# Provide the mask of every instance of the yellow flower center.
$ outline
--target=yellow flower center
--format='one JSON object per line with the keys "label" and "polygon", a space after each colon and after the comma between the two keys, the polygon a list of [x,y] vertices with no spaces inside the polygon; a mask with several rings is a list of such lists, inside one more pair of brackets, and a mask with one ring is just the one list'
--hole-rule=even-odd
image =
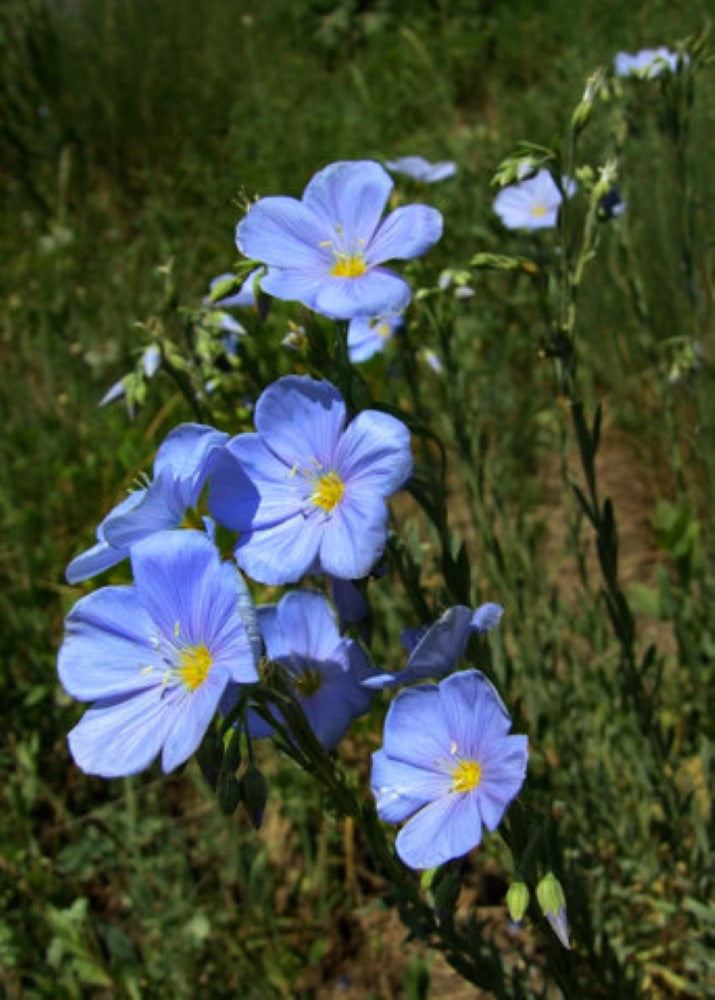
{"label": "yellow flower center", "polygon": [[531,213],[533,217],[543,217],[547,212],[547,208],[542,204],[538,204],[532,207]]}
{"label": "yellow flower center", "polygon": [[331,471],[318,478],[315,482],[315,488],[310,500],[316,505],[329,512],[335,508],[342,498],[345,489],[344,484],[339,475],[335,471]]}
{"label": "yellow flower center", "polygon": [[180,654],[178,671],[183,682],[192,691],[196,690],[205,681],[213,661],[211,654],[205,645],[185,648]]}
{"label": "yellow flower center", "polygon": [[481,779],[481,767],[478,762],[471,760],[461,760],[452,773],[453,782],[452,789],[453,792],[467,792],[477,787]]}
{"label": "yellow flower center", "polygon": [[312,668],[308,668],[304,670],[295,678],[294,683],[295,688],[300,695],[304,697],[309,697],[317,692],[322,683],[322,677],[318,670]]}
{"label": "yellow flower center", "polygon": [[391,329],[389,324],[385,323],[381,323],[377,328],[377,333],[383,340],[387,339],[390,335]]}
{"label": "yellow flower center", "polygon": [[336,252],[333,265],[330,272],[332,276],[344,278],[353,278],[361,276],[365,273],[367,269],[364,256],[361,252],[350,254]]}

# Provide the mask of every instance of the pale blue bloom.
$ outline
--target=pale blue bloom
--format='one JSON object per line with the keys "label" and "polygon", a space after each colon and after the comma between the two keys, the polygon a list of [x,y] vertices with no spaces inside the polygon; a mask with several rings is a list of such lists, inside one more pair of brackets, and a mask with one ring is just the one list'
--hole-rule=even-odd
{"label": "pale blue bloom", "polygon": [[315,175],[306,188],[301,200],[287,197],[269,197],[258,200],[236,228],[236,243],[244,255],[267,264],[267,273],[261,280],[262,290],[276,298],[299,302],[320,313],[336,319],[379,316],[404,310],[410,299],[410,288],[402,278],[380,265],[391,259],[409,259],[422,255],[441,237],[443,221],[437,209],[422,205],[403,206],[382,218],[393,184],[383,166],[371,161],[349,161],[332,164]]}
{"label": "pale blue bloom", "polygon": [[429,869],[463,855],[482,841],[482,826],[493,832],[524,782],[528,755],[526,735],[508,735],[512,720],[495,689],[479,671],[469,670],[446,677],[439,685],[420,686],[399,692],[386,716],[382,748],[372,755],[371,786],[381,820],[397,823],[408,820],[396,838],[396,851],[404,863],[412,868]]}
{"label": "pale blue bloom", "polygon": [[[285,595],[278,605],[259,607],[258,624],[264,639],[267,657],[283,667],[295,695],[318,741],[327,749],[333,749],[342,738],[352,720],[367,711],[372,695],[360,684],[372,670],[367,654],[356,641],[341,636],[327,600],[323,595],[303,590],[295,590]],[[248,719],[249,732],[255,739],[272,735],[272,727],[254,712],[250,712]],[[280,711],[271,708],[277,719],[282,720]]]}
{"label": "pale blue bloom", "polygon": [[[502,189],[495,198],[493,208],[507,228],[534,230],[552,228],[556,225],[560,205],[564,197],[549,171],[543,168],[533,176]],[[576,189],[575,181],[564,177],[563,184],[567,196],[572,196]]]}
{"label": "pale blue bloom", "polygon": [[182,764],[197,749],[229,683],[249,684],[258,681],[255,615],[242,578],[234,565],[222,561],[210,538],[196,531],[160,532],[131,548],[134,585],[104,587],[80,599],[67,617],[65,637],[58,658],[59,677],[66,691],[79,700],[94,703],[68,737],[74,761],[84,772],[110,778],[133,774],[145,769],[160,752],[165,773]]}
{"label": "pale blue bloom", "polygon": [[297,581],[303,574],[324,572],[341,579],[357,579],[366,576],[383,551],[388,529],[387,497],[402,487],[413,470],[409,431],[403,423],[388,414],[372,410],[361,411],[346,427],[347,411],[341,395],[331,383],[304,376],[287,376],[273,383],[261,395],[254,410],[257,433],[242,434],[228,442],[210,475],[209,510],[219,523],[240,534],[234,555],[241,569],[260,582],[277,585]]}
{"label": "pale blue bloom", "polygon": [[667,71],[673,73],[677,72],[678,66],[678,54],[663,46],[653,49],[644,49],[635,54],[620,52],[614,57],[614,71],[619,76],[637,76],[652,79]]}
{"label": "pale blue bloom", "polygon": [[387,344],[405,323],[401,314],[373,318],[358,317],[350,321],[348,329],[347,341],[350,359],[354,363],[359,363],[368,360],[377,353],[384,351]]}
{"label": "pale blue bloom", "polygon": [[433,164],[421,156],[415,155],[403,157],[392,161],[386,161],[387,168],[393,172],[404,175],[423,183],[433,183],[453,177],[456,173],[457,167],[453,161],[441,161]]}
{"label": "pale blue bloom", "polygon": [[126,558],[132,545],[160,530],[179,527],[188,511],[196,506],[205,483],[207,474],[217,453],[228,439],[228,435],[209,426],[187,423],[177,427],[168,435],[158,450],[154,465],[154,478],[146,487],[135,490],[115,507],[100,524],[96,531],[97,543],[71,561],[66,570],[66,579],[72,584],[89,578],[117,564]]}
{"label": "pale blue bloom", "polygon": [[455,670],[466,649],[471,632],[486,633],[497,626],[503,614],[503,608],[494,602],[481,605],[474,613],[469,607],[458,605],[449,609],[431,625],[403,631],[401,641],[409,655],[406,667],[397,673],[384,673],[370,678],[364,683],[371,688],[387,688],[428,679],[437,679]]}

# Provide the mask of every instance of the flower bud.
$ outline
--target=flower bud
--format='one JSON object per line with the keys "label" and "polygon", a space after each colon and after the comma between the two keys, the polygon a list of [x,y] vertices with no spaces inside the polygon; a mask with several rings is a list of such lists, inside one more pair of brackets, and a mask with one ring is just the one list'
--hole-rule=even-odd
{"label": "flower bud", "polygon": [[525,883],[519,881],[511,884],[506,895],[506,903],[510,918],[516,923],[520,923],[525,914],[528,907],[530,896],[529,889]]}
{"label": "flower bud", "polygon": [[568,933],[568,927],[565,896],[561,885],[551,871],[539,881],[536,890],[537,900],[544,916],[561,943],[567,949],[571,948]]}

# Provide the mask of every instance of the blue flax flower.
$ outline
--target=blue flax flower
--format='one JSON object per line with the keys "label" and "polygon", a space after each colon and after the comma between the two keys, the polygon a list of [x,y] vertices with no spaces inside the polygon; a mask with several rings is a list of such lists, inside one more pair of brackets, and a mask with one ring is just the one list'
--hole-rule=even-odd
{"label": "blue flax flower", "polygon": [[635,54],[620,52],[614,57],[614,68],[616,75],[623,77],[634,76],[650,79],[655,78],[665,71],[675,73],[678,68],[678,54],[663,46],[653,49],[644,49]]}
{"label": "blue flax flower", "polygon": [[154,479],[145,487],[134,491],[116,506],[99,525],[96,532],[97,543],[71,561],[66,570],[66,579],[73,584],[89,578],[117,564],[126,558],[132,545],[159,530],[180,527],[188,511],[196,506],[206,481],[206,476],[217,453],[228,439],[228,435],[209,426],[196,424],[182,424],[169,433],[158,450],[154,465]]}
{"label": "blue flax flower", "polygon": [[364,683],[369,687],[381,689],[428,679],[437,679],[453,671],[464,653],[471,632],[485,633],[498,625],[504,609],[496,603],[486,603],[473,612],[467,606],[456,606],[449,609],[431,626],[405,630],[400,639],[410,655],[405,669],[397,673],[384,673],[367,679]]}
{"label": "blue flax flower", "polygon": [[347,335],[347,342],[350,360],[354,363],[366,361],[376,354],[383,351],[398,329],[402,327],[404,321],[401,314],[375,318],[357,317],[350,322]]}
{"label": "blue flax flower", "polygon": [[387,168],[395,173],[402,174],[422,183],[433,183],[453,177],[458,169],[453,161],[443,161],[432,163],[421,156],[414,155],[399,158],[393,161],[386,161]]}
{"label": "blue flax flower", "polygon": [[422,686],[400,692],[391,705],[385,721],[383,747],[373,755],[371,785],[380,817],[387,822],[400,822],[411,817],[396,838],[396,851],[405,864],[416,869],[429,869],[463,855],[482,841],[482,826],[493,832],[524,782],[528,755],[526,735],[508,735],[512,722],[496,690],[479,671],[471,670],[453,674],[438,685]]}
{"label": "blue flax flower", "polygon": [[[562,199],[562,194],[549,171],[541,168],[534,176],[503,188],[497,195],[493,204],[494,211],[498,214],[505,227],[512,229],[536,230],[555,227]],[[575,190],[574,182],[564,177],[564,187],[569,197]]]}
{"label": "blue flax flower", "polygon": [[280,299],[297,301],[322,314],[337,319],[378,316],[403,310],[411,298],[409,286],[397,274],[380,266],[389,259],[409,259],[422,255],[442,236],[442,216],[436,209],[422,205],[403,206],[382,218],[393,184],[384,167],[370,160],[334,163],[313,176],[300,200],[288,197],[266,197],[255,203],[236,229],[236,242],[242,253],[267,265],[267,273],[261,280],[261,290]]}
{"label": "blue flax flower", "polygon": [[340,579],[359,579],[367,574],[382,552],[387,538],[388,514],[385,499],[406,483],[412,468],[409,431],[403,423],[385,413],[363,410],[346,426],[346,404],[333,384],[303,376],[287,376],[273,383],[261,395],[254,410],[257,433],[242,434],[229,442],[210,475],[209,510],[222,525],[241,534],[234,554],[240,567],[253,578],[268,585],[295,582],[304,574],[324,572]]}
{"label": "blue flax flower", "polygon": [[[287,674],[296,697],[317,739],[327,749],[333,749],[343,736],[352,720],[367,711],[372,696],[360,683],[371,672],[371,664],[361,646],[353,640],[341,636],[327,600],[322,594],[301,590],[287,593],[277,605],[258,608],[258,624],[264,640],[268,658],[281,664]],[[273,728],[254,713],[249,715],[249,733],[256,738],[270,736]],[[274,712],[279,719],[281,714],[274,707]]]}
{"label": "blue flax flower", "polygon": [[95,702],[68,736],[74,762],[86,773],[107,777],[130,775],[145,769],[160,752],[165,773],[183,763],[198,747],[229,682],[252,683],[258,680],[255,620],[243,581],[235,565],[222,562],[210,538],[197,531],[157,533],[131,549],[134,585],[104,587],[81,599],[66,618],[66,634],[58,658],[59,677],[67,693],[82,701]]}

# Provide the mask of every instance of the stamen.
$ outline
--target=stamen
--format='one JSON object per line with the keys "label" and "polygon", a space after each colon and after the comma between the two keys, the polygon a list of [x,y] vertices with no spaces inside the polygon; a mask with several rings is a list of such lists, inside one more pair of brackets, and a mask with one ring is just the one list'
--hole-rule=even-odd
{"label": "stamen", "polygon": [[339,475],[335,471],[331,471],[316,479],[314,492],[310,498],[313,504],[322,508],[328,512],[332,511],[340,502],[344,493],[345,486]]}
{"label": "stamen", "polygon": [[192,691],[196,690],[205,681],[213,662],[211,654],[205,645],[189,647],[180,652],[178,672],[185,685]]}
{"label": "stamen", "polygon": [[481,779],[481,766],[477,761],[471,760],[462,760],[452,772],[453,783],[452,788],[452,792],[467,792],[472,790],[477,787]]}

